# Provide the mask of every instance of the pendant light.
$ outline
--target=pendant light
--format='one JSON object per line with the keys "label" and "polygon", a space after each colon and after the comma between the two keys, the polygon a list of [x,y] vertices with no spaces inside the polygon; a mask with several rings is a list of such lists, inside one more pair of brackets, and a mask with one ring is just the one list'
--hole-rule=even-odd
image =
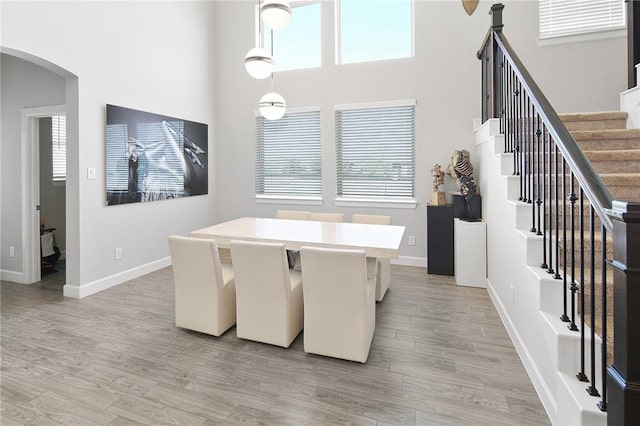
{"label": "pendant light", "polygon": [[[273,71],[271,74],[271,91],[263,96],[262,97],[259,102],[259,113],[267,120],[277,120],[283,117],[286,112],[286,102],[284,98],[273,90]],[[274,39],[273,30],[271,30],[271,42],[272,56],[273,52]]]}
{"label": "pendant light", "polygon": [[[262,48],[262,19],[258,15],[258,26],[259,26],[257,46],[248,52],[245,57],[245,68],[250,76],[257,79],[264,79],[270,76],[273,71],[273,58],[266,49]],[[258,12],[260,9],[260,0],[258,0]]]}
{"label": "pendant light", "polygon": [[257,79],[264,79],[269,77],[273,71],[273,59],[266,49],[259,47],[255,47],[249,51],[245,57],[245,67],[250,76]]}
{"label": "pendant light", "polygon": [[259,105],[259,111],[262,116],[267,120],[277,120],[283,117],[286,112],[286,102],[284,98],[277,93],[273,92],[269,92],[263,96],[260,100]]}
{"label": "pendant light", "polygon": [[287,0],[265,0],[260,9],[261,16],[267,26],[274,30],[280,30],[288,26],[291,19],[291,8]]}

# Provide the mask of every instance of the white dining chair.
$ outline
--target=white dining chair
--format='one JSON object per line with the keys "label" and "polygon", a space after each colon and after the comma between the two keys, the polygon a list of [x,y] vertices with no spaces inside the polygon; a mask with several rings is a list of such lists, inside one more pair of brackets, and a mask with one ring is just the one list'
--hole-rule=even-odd
{"label": "white dining chair", "polygon": [[230,264],[224,264],[220,262],[216,240],[176,236],[169,236],[169,244],[173,268],[175,287],[175,326],[213,335],[218,337],[236,323],[236,294],[232,269]]}
{"label": "white dining chair", "polygon": [[367,277],[366,257],[364,250],[350,250],[308,247],[301,248],[304,303],[304,352],[366,363],[369,352],[375,327],[375,282]]}
{"label": "white dining chair", "polygon": [[303,290],[301,273],[288,268],[284,244],[231,240],[231,250],[236,287],[237,325],[237,337],[284,347],[289,347],[303,327]]}
{"label": "white dining chair", "polygon": [[278,210],[276,214],[276,218],[279,219],[303,220],[308,220],[310,212],[306,211],[298,211],[282,210]]}
{"label": "white dining chair", "polygon": [[317,213],[311,212],[309,215],[309,220],[313,221],[334,222],[343,222],[344,218],[344,213]]}
{"label": "white dining chair", "polygon": [[[390,259],[384,258],[380,258],[376,260],[376,301],[382,301],[390,285],[391,278],[390,269]],[[385,225],[391,225],[391,216],[381,215],[352,214],[352,223],[376,224]]]}

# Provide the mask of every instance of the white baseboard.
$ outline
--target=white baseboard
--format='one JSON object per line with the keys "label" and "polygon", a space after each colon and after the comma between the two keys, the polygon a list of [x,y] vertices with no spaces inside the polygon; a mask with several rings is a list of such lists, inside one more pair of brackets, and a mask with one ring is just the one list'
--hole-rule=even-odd
{"label": "white baseboard", "polygon": [[64,296],[74,298],[83,298],[133,279],[155,271],[171,265],[171,257],[166,257],[110,276],[79,286],[74,286],[67,283],[63,288],[63,292]]}
{"label": "white baseboard", "polygon": [[24,282],[24,273],[22,272],[13,271],[9,270],[1,269],[0,272],[0,279],[3,281],[16,282],[14,283],[26,284],[28,284]]}
{"label": "white baseboard", "polygon": [[541,373],[538,368],[533,359],[520,335],[515,327],[502,302],[496,293],[489,279],[487,277],[487,290],[490,297],[520,358],[537,393],[549,418],[552,422],[556,419],[557,407],[557,402],[553,394],[546,384]]}
{"label": "white baseboard", "polygon": [[419,267],[426,268],[426,258],[416,257],[405,256],[401,256],[397,259],[392,259],[391,262],[393,264],[405,266],[414,266]]}

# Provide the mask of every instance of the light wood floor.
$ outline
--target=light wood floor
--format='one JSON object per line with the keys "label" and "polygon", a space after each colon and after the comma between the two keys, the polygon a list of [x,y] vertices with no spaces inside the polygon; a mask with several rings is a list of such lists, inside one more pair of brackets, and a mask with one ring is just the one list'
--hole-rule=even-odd
{"label": "light wood floor", "polygon": [[236,339],[235,327],[219,338],[175,328],[173,316],[173,281],[170,267],[80,300],[64,298],[54,285],[1,283],[1,425],[104,425],[159,424],[220,425],[247,424],[274,425],[328,424],[379,425],[542,425],[550,423],[485,290],[457,287],[450,278],[427,275],[424,268],[392,266],[392,285],[384,301],[376,306],[377,323],[369,361],[363,364],[304,354],[302,333],[289,349]]}

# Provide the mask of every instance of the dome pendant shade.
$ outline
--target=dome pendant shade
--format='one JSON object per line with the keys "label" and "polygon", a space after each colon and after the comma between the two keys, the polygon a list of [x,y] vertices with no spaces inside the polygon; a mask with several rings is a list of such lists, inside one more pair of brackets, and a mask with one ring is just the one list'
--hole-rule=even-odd
{"label": "dome pendant shade", "polygon": [[283,117],[286,112],[286,103],[284,98],[280,95],[274,92],[269,92],[262,97],[259,102],[259,111],[262,116],[267,120],[277,120]]}
{"label": "dome pendant shade", "polygon": [[250,50],[245,57],[245,67],[250,76],[257,79],[264,79],[270,76],[273,70],[273,59],[266,49],[257,47]]}
{"label": "dome pendant shade", "polygon": [[288,1],[284,0],[265,0],[260,9],[262,19],[267,26],[274,30],[281,30],[288,26],[291,19],[291,8]]}

